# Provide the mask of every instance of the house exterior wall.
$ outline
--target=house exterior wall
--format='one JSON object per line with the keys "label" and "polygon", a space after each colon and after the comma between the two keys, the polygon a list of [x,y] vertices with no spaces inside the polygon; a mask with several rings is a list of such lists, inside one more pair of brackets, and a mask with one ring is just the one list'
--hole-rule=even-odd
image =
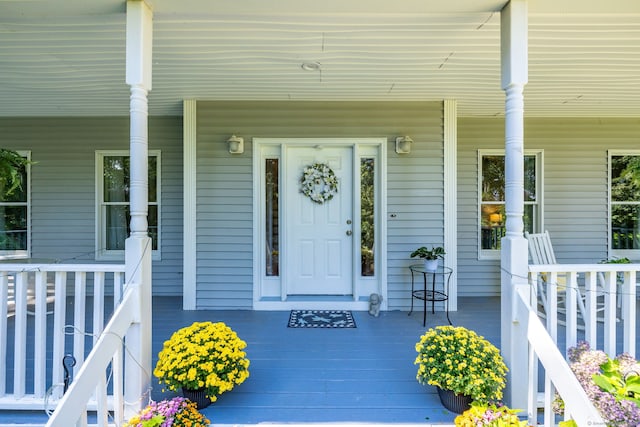
{"label": "house exterior wall", "polygon": [[[31,258],[71,263],[95,262],[96,216],[95,150],[129,150],[129,118],[0,118],[0,145],[10,149],[31,151],[32,160],[37,163],[31,168]],[[153,262],[153,295],[182,295],[182,122],[180,117],[149,118],[149,120],[149,149],[161,150],[161,191],[161,249],[162,259]]]}
{"label": "house exterior wall", "polygon": [[[559,263],[592,263],[607,258],[608,236],[608,149],[637,149],[640,138],[640,119],[591,118],[537,118],[525,120],[525,149],[540,149],[544,151],[543,172],[543,229],[547,229],[551,236],[556,256]],[[458,289],[461,296],[500,295],[500,277],[499,260],[478,260],[478,149],[504,149],[504,120],[500,118],[458,118]]]}
{"label": "house exterior wall", "polygon": [[[198,102],[197,217],[197,302],[198,308],[252,308],[252,206],[253,184],[251,157],[252,137],[387,137],[388,186],[388,296],[391,309],[408,309],[410,251],[419,246],[443,243],[443,192],[442,102],[377,103],[335,102]],[[0,123],[1,146],[31,152],[36,165],[32,168],[32,258],[80,262],[95,261],[95,150],[128,149],[129,118],[1,118]],[[607,150],[637,149],[640,132],[640,119],[529,119],[525,121],[525,149],[544,150],[543,228],[550,231],[559,263],[595,262],[607,257]],[[504,147],[504,121],[500,118],[460,118],[458,122],[458,291],[461,296],[499,295],[499,260],[478,260],[477,150]],[[154,295],[182,295],[182,126],[180,117],[151,118],[149,128],[150,148],[162,151],[162,259],[153,263]],[[224,141],[233,133],[245,137],[245,154],[231,156]],[[410,155],[397,155],[394,149],[395,136],[409,134],[415,141]]]}
{"label": "house exterior wall", "polygon": [[[410,276],[407,266],[412,262],[408,254],[419,245],[443,244],[443,102],[412,102],[398,103],[370,102],[197,102],[197,308],[231,308],[250,309],[252,305],[252,237],[252,203],[254,179],[252,175],[252,138],[386,137],[388,141],[387,176],[388,246],[388,300],[390,309],[407,309],[409,305]],[[415,141],[410,155],[395,154],[395,136],[408,135]],[[241,155],[228,154],[226,141],[233,133],[245,139],[245,152]]]}

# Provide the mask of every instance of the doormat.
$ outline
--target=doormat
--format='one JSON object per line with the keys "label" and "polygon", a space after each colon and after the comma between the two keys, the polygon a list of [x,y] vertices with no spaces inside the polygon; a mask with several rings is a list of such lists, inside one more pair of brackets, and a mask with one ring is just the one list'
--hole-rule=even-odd
{"label": "doormat", "polygon": [[357,328],[351,311],[339,310],[291,310],[288,327],[293,328]]}

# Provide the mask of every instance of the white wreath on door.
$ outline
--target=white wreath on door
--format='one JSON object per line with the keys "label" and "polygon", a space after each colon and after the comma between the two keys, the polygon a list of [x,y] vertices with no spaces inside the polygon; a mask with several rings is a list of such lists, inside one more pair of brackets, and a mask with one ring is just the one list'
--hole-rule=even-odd
{"label": "white wreath on door", "polygon": [[321,204],[326,201],[331,200],[338,191],[338,185],[337,178],[333,170],[327,164],[321,163],[314,163],[313,165],[305,167],[300,182],[300,191],[306,196],[310,198],[313,202]]}

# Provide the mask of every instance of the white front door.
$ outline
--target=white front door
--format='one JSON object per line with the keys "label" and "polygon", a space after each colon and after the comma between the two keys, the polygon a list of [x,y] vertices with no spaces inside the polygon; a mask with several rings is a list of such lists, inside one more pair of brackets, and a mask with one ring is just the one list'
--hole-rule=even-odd
{"label": "white front door", "polygon": [[[349,295],[353,294],[353,213],[353,146],[318,146],[312,147],[288,146],[286,153],[286,183],[284,183],[285,197],[283,205],[283,217],[286,229],[285,248],[284,254],[286,259],[281,263],[287,272],[284,276],[287,295]],[[337,177],[337,194],[331,199],[318,204],[300,191],[300,181],[305,168],[314,164],[327,164]]]}

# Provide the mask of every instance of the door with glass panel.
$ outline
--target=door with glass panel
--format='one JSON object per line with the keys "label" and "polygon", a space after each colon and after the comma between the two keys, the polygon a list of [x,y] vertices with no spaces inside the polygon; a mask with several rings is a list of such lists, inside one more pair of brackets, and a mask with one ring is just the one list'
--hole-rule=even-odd
{"label": "door with glass panel", "polygon": [[277,299],[285,302],[292,296],[352,296],[354,301],[360,301],[374,292],[383,294],[381,267],[382,249],[380,223],[381,210],[379,154],[385,139],[364,141],[304,139],[259,139],[256,144],[260,154],[260,162],[256,169],[261,177],[257,207],[260,221],[257,225],[260,240],[255,250],[258,257],[255,289],[258,303],[270,304]]}

